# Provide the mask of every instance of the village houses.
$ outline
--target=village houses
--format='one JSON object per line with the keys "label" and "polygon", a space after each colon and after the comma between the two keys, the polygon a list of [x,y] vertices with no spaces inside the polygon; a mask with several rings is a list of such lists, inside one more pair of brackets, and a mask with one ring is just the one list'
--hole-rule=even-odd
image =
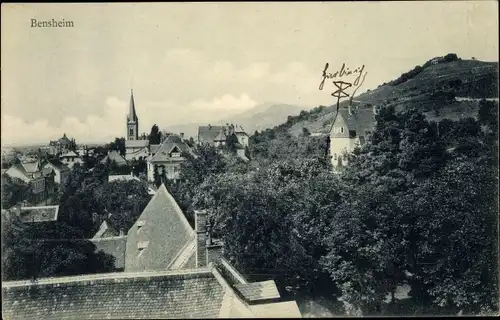
{"label": "village houses", "polygon": [[91,241],[101,250],[115,256],[115,269],[123,272],[39,279],[35,282],[27,281],[11,281],[2,283],[4,317],[11,319],[68,319],[76,314],[83,318],[99,318],[118,319],[147,317],[151,319],[168,318],[302,317],[296,301],[283,300],[273,280],[250,282],[222,257],[224,244],[212,238],[206,211],[196,211],[194,230],[170,193],[162,184],[127,234],[121,233],[104,222]]}

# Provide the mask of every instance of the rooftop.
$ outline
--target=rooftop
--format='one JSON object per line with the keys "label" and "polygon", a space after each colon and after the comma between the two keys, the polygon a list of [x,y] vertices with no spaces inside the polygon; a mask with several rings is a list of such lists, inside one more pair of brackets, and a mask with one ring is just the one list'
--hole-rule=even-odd
{"label": "rooftop", "polygon": [[[128,232],[128,236],[126,254],[126,271],[135,271],[166,270],[178,257],[181,253],[195,237],[195,233],[178,205],[172,196],[167,190],[164,185],[161,185],[143,211],[137,220]],[[140,251],[138,246],[149,240],[149,244]]]}
{"label": "rooftop", "polygon": [[96,246],[96,252],[102,251],[105,253],[112,255],[115,259],[115,268],[124,270],[125,264],[125,254],[127,238],[126,236],[112,236],[114,237],[94,238],[89,240]]}
{"label": "rooftop", "polygon": [[35,282],[27,281],[2,282],[3,300],[3,314],[6,319],[72,319],[76,316],[87,319],[120,319],[143,318],[153,319],[164,318],[214,318],[247,317],[302,317],[295,301],[269,303],[251,304],[235,295],[233,287],[212,263],[208,268],[168,271],[129,273],[114,273],[41,279]]}

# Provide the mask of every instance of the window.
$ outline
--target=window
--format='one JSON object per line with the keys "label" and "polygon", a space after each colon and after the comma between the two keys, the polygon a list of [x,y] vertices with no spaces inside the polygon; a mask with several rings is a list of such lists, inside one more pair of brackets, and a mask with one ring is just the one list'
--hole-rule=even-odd
{"label": "window", "polygon": [[149,241],[142,241],[144,242],[140,242],[137,244],[138,250],[138,254],[141,255],[141,254],[148,245],[149,243]]}
{"label": "window", "polygon": [[175,151],[171,153],[171,157],[180,157],[180,153],[179,152],[175,152]]}
{"label": "window", "polygon": [[132,136],[134,135],[134,129],[135,128],[131,127],[129,129],[129,135]]}
{"label": "window", "polygon": [[138,221],[137,224],[137,231],[138,233],[143,226],[144,226],[145,222],[146,221],[140,220],[142,221]]}
{"label": "window", "polygon": [[344,128],[342,126],[340,129],[341,134],[342,133],[344,132]]}

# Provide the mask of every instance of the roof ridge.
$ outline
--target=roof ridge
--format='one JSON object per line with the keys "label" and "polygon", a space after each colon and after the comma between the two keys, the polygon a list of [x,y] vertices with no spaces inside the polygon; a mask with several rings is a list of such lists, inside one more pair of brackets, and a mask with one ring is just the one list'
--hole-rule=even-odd
{"label": "roof ridge", "polygon": [[124,239],[128,237],[125,235],[123,236],[112,236],[108,237],[92,238],[88,240],[93,242],[95,241],[108,240],[115,240]]}
{"label": "roof ridge", "polygon": [[173,203],[174,210],[176,214],[177,214],[188,231],[191,235],[195,235],[195,230],[192,228],[184,214],[176,201],[173,197],[168,191],[163,183],[162,183],[159,188],[157,192],[161,190],[165,193],[169,201]]}
{"label": "roof ridge", "polygon": [[24,286],[67,283],[71,283],[87,281],[91,281],[111,279],[117,280],[118,279],[156,277],[163,277],[183,275],[213,274],[210,269],[205,267],[206,268],[198,268],[178,270],[130,272],[122,272],[106,273],[85,275],[69,276],[46,278],[42,278],[35,282],[30,280],[8,281],[2,282],[2,288],[20,287]]}

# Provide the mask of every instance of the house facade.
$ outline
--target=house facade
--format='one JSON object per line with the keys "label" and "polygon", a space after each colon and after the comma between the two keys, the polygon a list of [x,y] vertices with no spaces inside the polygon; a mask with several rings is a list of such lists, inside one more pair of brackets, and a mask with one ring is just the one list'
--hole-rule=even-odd
{"label": "house facade", "polygon": [[159,147],[154,150],[147,158],[147,173],[148,181],[154,181],[155,171],[157,171],[159,175],[165,174],[166,179],[175,181],[180,179],[180,164],[186,160],[182,155],[185,152],[191,152],[190,148],[180,136],[172,134],[167,137]]}
{"label": "house facade", "polygon": [[350,107],[340,108],[336,118],[331,128],[329,135],[330,140],[329,149],[329,154],[334,168],[337,168],[348,165],[347,155],[353,151],[356,147],[360,147],[365,144],[366,140],[370,138],[371,133],[375,124],[375,115],[377,110],[375,106],[365,107]]}
{"label": "house facade", "polygon": [[47,160],[47,161],[44,166],[44,168],[48,169],[52,169],[54,172],[54,182],[59,185],[61,186],[59,187],[64,186],[64,185],[71,171],[69,167],[62,162],[58,160],[54,159],[50,159],[52,160]]}
{"label": "house facade", "polygon": [[32,161],[34,160],[28,160],[13,165],[4,173],[13,178],[17,178],[29,184],[30,188],[30,196],[27,200],[31,203],[46,203],[47,199],[52,195],[55,190],[55,183],[54,178],[55,174],[53,170],[48,168],[43,168],[40,160]]}
{"label": "house facade", "polygon": [[83,163],[83,159],[74,151],[71,151],[71,150],[66,153],[61,155],[60,157],[60,161],[71,169],[73,168],[76,163],[82,164]]}
{"label": "house facade", "polygon": [[249,135],[245,132],[241,126],[238,126],[226,124],[225,126],[214,126],[210,125],[206,126],[199,126],[198,131],[198,135],[197,139],[199,144],[206,144],[217,147],[226,145],[227,139],[229,136],[234,134],[237,138],[240,145],[244,147],[248,146]]}

